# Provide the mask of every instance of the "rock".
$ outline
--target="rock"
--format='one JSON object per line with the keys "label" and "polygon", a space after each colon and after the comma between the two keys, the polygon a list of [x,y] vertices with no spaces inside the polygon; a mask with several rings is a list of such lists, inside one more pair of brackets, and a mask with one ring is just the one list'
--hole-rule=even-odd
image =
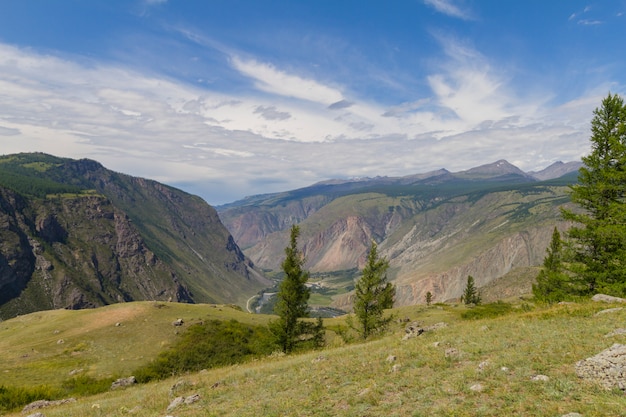
{"label": "rock", "polygon": [[580,414],[575,412],[571,412],[571,413],[566,414],[560,417],[584,417]]}
{"label": "rock", "polygon": [[576,373],[580,378],[596,382],[606,389],[611,389],[618,388],[622,390],[626,390],[626,345],[620,344],[614,344],[609,348],[592,357],[577,362],[575,366]]}
{"label": "rock", "polygon": [[617,312],[623,310],[623,308],[612,308],[610,309],[601,310],[594,315],[597,316],[605,314]]}
{"label": "rock", "polygon": [[603,294],[597,294],[592,297],[592,301],[600,302],[613,303],[626,303],[626,299],[612,296]]}
{"label": "rock", "polygon": [[77,400],[73,398],[67,398],[69,399],[55,400],[56,401],[41,400],[35,401],[25,406],[22,411],[24,413],[42,408],[53,406],[61,405],[74,402]]}
{"label": "rock", "polygon": [[397,372],[401,369],[401,365],[398,364],[394,364],[391,370],[391,372]]}
{"label": "rock", "polygon": [[449,348],[445,350],[445,357],[448,358],[453,359],[457,359],[461,357],[462,355],[461,351],[455,348]]}
{"label": "rock", "polygon": [[531,378],[532,381],[536,381],[545,382],[549,381],[549,377],[548,376],[539,374],[532,377]]}
{"label": "rock", "polygon": [[435,331],[436,330],[447,327],[447,323],[443,322],[438,323],[428,326],[423,327],[417,322],[412,322],[405,327],[405,334],[402,340],[406,340],[420,335],[425,332]]}
{"label": "rock", "polygon": [[476,383],[469,387],[470,390],[476,392],[481,392],[484,390],[484,386],[481,384],[480,383]]}
{"label": "rock", "polygon": [[184,403],[187,404],[192,404],[200,400],[201,398],[199,394],[194,394],[190,396],[189,396],[184,399]]}
{"label": "rock", "polygon": [[185,390],[191,386],[187,381],[183,380],[179,380],[171,387],[169,391],[169,395],[172,397],[179,391]]}
{"label": "rock", "polygon": [[504,366],[502,368],[501,366],[501,371],[504,372],[508,372],[509,370],[509,368]]}
{"label": "rock", "polygon": [[483,370],[489,366],[489,360],[485,360],[480,363],[479,362],[478,369],[482,371]]}
{"label": "rock", "polygon": [[184,397],[180,396],[178,397],[176,397],[168,406],[166,411],[169,412],[173,410],[179,406],[184,403]]}
{"label": "rock", "polygon": [[182,326],[184,323],[183,319],[180,318],[175,321],[171,323],[173,324],[171,325],[176,326]]}
{"label": "rock", "polygon": [[199,394],[193,394],[193,395],[186,397],[180,396],[175,398],[169,405],[166,411],[169,412],[175,409],[181,405],[184,404],[188,404],[186,405],[192,404],[200,400],[201,398]]}
{"label": "rock", "polygon": [[45,415],[41,413],[37,412],[38,413],[31,414],[26,417],[45,417]]}
{"label": "rock", "polygon": [[136,383],[136,380],[134,376],[130,376],[132,377],[125,378],[121,378],[117,380],[112,383],[111,387],[112,391],[114,389],[125,387],[132,385]]}

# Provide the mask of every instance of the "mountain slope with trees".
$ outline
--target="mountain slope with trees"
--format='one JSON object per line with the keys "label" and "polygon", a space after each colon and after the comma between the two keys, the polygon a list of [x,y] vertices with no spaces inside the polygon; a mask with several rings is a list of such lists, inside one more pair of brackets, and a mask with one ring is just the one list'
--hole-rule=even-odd
{"label": "mountain slope with trees", "polygon": [[85,308],[132,300],[169,300],[191,302],[223,302],[243,305],[248,297],[269,283],[244,255],[219,219],[215,210],[201,199],[157,182],[112,172],[95,161],[63,159],[43,154],[20,154],[0,157],[0,235],[0,318],[43,309],[58,308]]}
{"label": "mountain slope with trees", "polygon": [[[397,286],[396,299],[398,306],[424,302],[427,291],[437,301],[460,297],[468,275],[472,275],[479,287],[519,267],[540,266],[555,225],[562,231],[569,226],[561,217],[560,208],[567,204],[569,185],[576,183],[578,163],[557,164],[535,174],[544,178],[568,172],[560,177],[541,181],[503,160],[457,173],[441,170],[419,175],[397,178],[381,177],[348,181],[329,181],[289,192],[254,197],[218,208],[221,218],[249,257],[260,267],[273,271],[278,270],[278,262],[287,235],[286,228],[293,223],[299,224],[307,269],[319,275],[341,271],[356,271],[364,266],[370,241],[377,242],[381,255],[390,261],[389,278]],[[334,295],[334,307],[347,309],[351,308],[352,298],[344,295]]]}

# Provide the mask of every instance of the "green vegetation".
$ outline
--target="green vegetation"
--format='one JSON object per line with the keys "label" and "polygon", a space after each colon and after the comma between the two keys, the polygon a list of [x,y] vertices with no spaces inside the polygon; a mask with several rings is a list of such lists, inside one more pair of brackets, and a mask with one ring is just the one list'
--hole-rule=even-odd
{"label": "green vegetation", "polygon": [[160,353],[156,359],[145,366],[138,369],[134,373],[138,382],[147,382],[221,366],[225,366],[243,362],[253,358],[269,355],[277,348],[272,335],[265,326],[257,326],[241,323],[235,320],[224,321],[218,320],[211,320],[205,323],[193,325],[184,333],[179,341],[168,350]]}
{"label": "green vegetation", "polygon": [[474,279],[470,274],[467,279],[467,283],[462,296],[461,295],[461,300],[467,305],[477,305],[481,303],[481,297],[479,292],[475,285]]}
{"label": "green vegetation", "polygon": [[270,329],[275,336],[277,343],[284,353],[288,353],[292,351],[305,335],[322,332],[320,321],[316,327],[309,323],[300,319],[308,317],[310,290],[306,285],[309,275],[303,268],[305,261],[297,245],[297,239],[299,235],[299,229],[298,225],[293,225],[290,234],[290,244],[285,249],[286,257],[281,265],[285,274],[284,278],[280,283],[274,310],[279,317],[270,323]]}
{"label": "green vegetation", "polygon": [[563,218],[574,223],[567,233],[567,237],[563,243],[556,228],[542,269],[533,288],[534,295],[539,301],[553,302],[578,296],[586,296],[598,293],[604,293],[621,297],[626,296],[626,187],[626,106],[620,96],[609,94],[595,110],[591,125],[591,154],[582,158],[584,165],[579,171],[578,183],[571,186],[570,198],[580,210],[562,209]]}
{"label": "green vegetation", "polygon": [[543,263],[543,267],[537,277],[536,282],[532,287],[533,294],[537,300],[550,303],[560,301],[571,298],[572,294],[577,292],[572,287],[571,278],[566,274],[563,262],[563,251],[561,238],[558,230],[555,226],[550,244],[546,251],[548,251]]}
{"label": "green vegetation", "polygon": [[499,301],[499,302],[477,305],[474,307],[461,312],[461,317],[464,319],[468,319],[473,320],[497,317],[511,312],[513,308],[511,304]]}
{"label": "green vegetation", "polygon": [[584,164],[579,173],[579,184],[571,186],[571,200],[582,208],[582,212],[563,210],[564,218],[576,223],[568,232],[568,237],[573,254],[570,267],[576,279],[582,280],[585,285],[584,292],[590,294],[601,292],[619,296],[626,296],[626,189],[624,185],[626,181],[626,107],[621,97],[609,94],[603,101],[601,107],[594,110],[594,117],[591,122],[592,135],[590,139],[592,151],[588,156],[582,158]]}
{"label": "green vegetation", "polygon": [[377,245],[373,240],[368,255],[366,264],[363,270],[362,275],[356,283],[355,294],[354,309],[355,315],[359,323],[359,333],[363,339],[367,339],[370,335],[383,332],[387,327],[392,317],[384,317],[383,313],[385,309],[389,309],[393,307],[395,292],[395,286],[387,281],[386,271],[389,267],[389,263],[386,259],[378,257],[377,249]]}
{"label": "green vegetation", "polygon": [[[597,312],[616,306],[589,302],[531,307],[498,303],[469,307],[438,303],[431,306],[408,306],[395,309],[392,314],[418,321],[425,326],[443,322],[448,326],[403,341],[405,323],[391,322],[388,334],[371,341],[346,344],[340,337],[331,337],[325,349],[286,356],[273,355],[231,366],[219,367],[109,392],[87,396],[77,395],[77,402],[45,409],[46,417],[81,415],[129,416],[144,417],[169,414],[184,417],[200,415],[219,416],[297,415],[318,416],[394,415],[401,416],[500,416],[504,415],[555,416],[576,412],[585,416],[622,415],[626,405],[626,398],[620,390],[608,391],[577,377],[574,367],[576,362],[593,355],[615,343],[626,343],[626,336],[604,337],[626,320],[626,309],[601,315]],[[85,312],[63,312],[63,321],[57,311],[36,313],[2,322],[0,326],[1,370],[8,369],[6,356],[18,361],[25,352],[41,351],[48,342],[29,337],[35,324],[40,335],[51,334],[59,328],[65,345],[52,344],[61,351],[78,347],[86,334],[99,333],[92,343],[84,342],[88,347],[73,357],[85,360],[97,350],[103,358],[111,356],[107,366],[123,363],[131,351],[140,352],[146,364],[158,356],[150,350],[154,342],[145,340],[158,329],[144,324],[165,321],[163,340],[168,333],[172,339],[156,351],[168,351],[186,336],[176,334],[168,320],[181,316],[191,323],[203,318],[263,325],[269,317],[242,313],[223,306],[193,306],[164,303],[162,308],[155,308],[149,303],[129,303]],[[103,330],[121,331],[132,327],[124,344],[120,338],[105,356],[98,343],[105,343]],[[165,412],[174,396],[189,396],[194,394],[201,396],[198,403],[182,405],[173,412]],[[46,367],[57,369],[62,381],[67,379],[67,368],[55,364],[61,357],[48,357]],[[509,311],[501,315],[464,318],[463,313],[490,310]],[[327,329],[345,328],[345,318],[326,319]],[[112,315],[123,323],[119,328],[109,322],[97,331],[98,323]],[[22,366],[11,369],[9,380],[30,370]],[[19,405],[1,413],[7,417],[21,416]],[[549,381],[540,382],[531,380],[537,374],[548,375]],[[69,335],[66,320],[77,324],[73,335]],[[20,343],[5,345],[3,337],[10,336]],[[24,385],[23,390],[36,390],[39,384]],[[451,349],[458,351],[458,357],[445,355]],[[130,376],[134,366],[120,376]],[[480,383],[482,392],[471,388]],[[44,387],[44,394],[56,392]],[[59,394],[68,395],[59,387]],[[391,354],[396,361],[388,362]]]}
{"label": "green vegetation", "polygon": [[34,401],[41,399],[58,399],[62,397],[64,393],[62,390],[53,388],[46,386],[20,387],[13,387],[0,385],[0,412],[10,411],[24,406]]}

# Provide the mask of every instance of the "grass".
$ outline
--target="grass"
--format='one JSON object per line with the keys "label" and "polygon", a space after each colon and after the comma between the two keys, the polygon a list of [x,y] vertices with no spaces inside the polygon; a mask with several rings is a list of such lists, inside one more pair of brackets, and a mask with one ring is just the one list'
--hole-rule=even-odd
{"label": "grass", "polygon": [[[626,397],[621,391],[607,391],[577,378],[573,364],[616,343],[626,343],[626,336],[603,337],[626,320],[626,310],[599,315],[594,313],[614,306],[589,302],[548,307],[521,308],[515,306],[498,317],[463,319],[464,306],[444,305],[402,307],[394,311],[395,316],[418,321],[424,325],[446,322],[449,326],[403,341],[405,323],[395,323],[388,336],[364,343],[344,344],[340,337],[330,337],[329,346],[323,350],[288,356],[274,355],[244,364],[209,370],[163,381],[80,398],[76,403],[45,409],[46,417],[74,415],[95,416],[149,416],[170,414],[178,416],[358,416],[371,415],[406,416],[498,416],[506,415],[557,416],[576,411],[586,417],[623,415],[626,405]],[[42,324],[69,312],[45,312],[0,323],[0,347],[11,359],[2,358],[0,372],[37,341],[30,328],[37,325],[45,333],[54,328]],[[164,310],[143,303],[136,318],[164,321],[169,334],[174,331]],[[75,339],[65,336],[72,347],[84,342],[89,347],[76,356],[87,355],[105,340],[87,343],[85,333],[91,322],[87,321],[75,330]],[[187,306],[181,310],[172,305],[169,310],[192,320],[219,308],[204,306]],[[189,396],[198,393],[201,401],[165,412],[174,395]],[[220,313],[243,322],[245,317],[260,322],[268,318],[224,309]],[[126,340],[126,349],[138,342],[144,356],[148,356],[151,343]],[[341,326],[343,318],[324,320],[327,327]],[[549,380],[541,383],[530,379],[537,374],[547,375]],[[12,332],[13,343],[24,342],[17,348],[3,340]],[[121,345],[113,355],[131,357]],[[116,308],[129,309],[134,305],[121,305]],[[23,368],[12,369],[14,377]],[[453,347],[458,355],[447,355]],[[175,384],[179,389],[174,393],[169,392]],[[144,338],[154,328],[142,332]],[[483,390],[472,390],[478,383]],[[395,362],[388,359],[390,355],[396,356]],[[107,368],[120,360],[108,362]],[[52,355],[47,363],[55,363]],[[97,309],[84,314],[95,314]]]}

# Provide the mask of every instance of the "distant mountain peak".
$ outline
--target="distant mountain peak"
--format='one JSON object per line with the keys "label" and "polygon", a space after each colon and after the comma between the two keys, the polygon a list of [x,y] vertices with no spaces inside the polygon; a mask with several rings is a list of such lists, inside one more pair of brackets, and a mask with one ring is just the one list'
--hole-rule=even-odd
{"label": "distant mountain peak", "polygon": [[501,159],[494,162],[476,167],[454,174],[461,177],[486,178],[490,178],[508,175],[516,175],[524,177],[530,177],[530,176],[517,167],[511,164],[507,160]]}

